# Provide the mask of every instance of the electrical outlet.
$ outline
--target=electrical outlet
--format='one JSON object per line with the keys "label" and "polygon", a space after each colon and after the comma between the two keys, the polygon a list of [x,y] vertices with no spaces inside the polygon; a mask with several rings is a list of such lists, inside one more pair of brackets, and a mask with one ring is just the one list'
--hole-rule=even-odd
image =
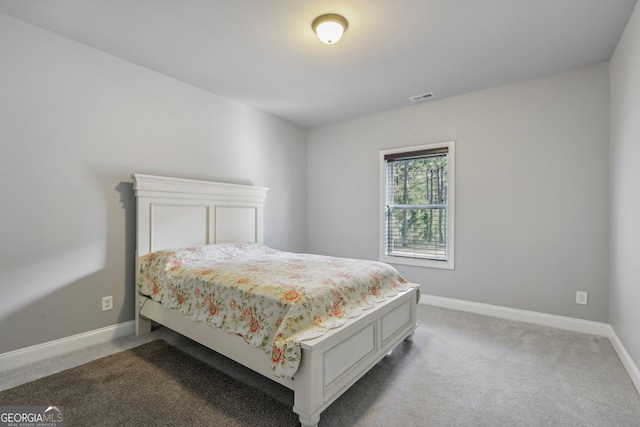
{"label": "electrical outlet", "polygon": [[578,304],[587,305],[588,301],[588,292],[581,291],[577,291],[576,294],[576,304]]}
{"label": "electrical outlet", "polygon": [[114,309],[113,308],[113,297],[111,296],[107,296],[102,298],[102,311],[106,311]]}

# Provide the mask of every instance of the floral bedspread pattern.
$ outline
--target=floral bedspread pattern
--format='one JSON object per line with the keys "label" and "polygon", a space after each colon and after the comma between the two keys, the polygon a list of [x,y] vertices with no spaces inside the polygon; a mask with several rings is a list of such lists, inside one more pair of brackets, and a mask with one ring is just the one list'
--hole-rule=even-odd
{"label": "floral bedspread pattern", "polygon": [[292,377],[298,367],[301,354],[301,341],[323,335],[328,329],[341,326],[350,318],[359,316],[363,310],[372,308],[379,302],[417,285],[409,283],[392,267],[380,262],[284,252],[257,244],[217,244],[176,250],[158,251],[141,257],[139,264],[138,287],[141,292],[168,307],[176,309],[194,319],[242,336],[251,345],[260,347],[271,354],[271,370],[277,377]]}

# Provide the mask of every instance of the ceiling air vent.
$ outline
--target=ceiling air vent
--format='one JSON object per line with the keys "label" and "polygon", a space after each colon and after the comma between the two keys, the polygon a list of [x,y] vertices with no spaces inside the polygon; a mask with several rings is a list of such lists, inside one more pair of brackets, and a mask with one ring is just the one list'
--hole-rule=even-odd
{"label": "ceiling air vent", "polygon": [[432,92],[428,92],[430,93],[426,93],[410,97],[409,99],[413,102],[419,102],[435,98],[435,94]]}

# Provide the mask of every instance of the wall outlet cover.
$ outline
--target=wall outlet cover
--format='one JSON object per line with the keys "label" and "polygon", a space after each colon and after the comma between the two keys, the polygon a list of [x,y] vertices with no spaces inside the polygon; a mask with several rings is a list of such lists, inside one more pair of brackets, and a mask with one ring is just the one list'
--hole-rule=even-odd
{"label": "wall outlet cover", "polygon": [[576,304],[587,305],[588,301],[588,292],[582,291],[577,291],[576,294]]}

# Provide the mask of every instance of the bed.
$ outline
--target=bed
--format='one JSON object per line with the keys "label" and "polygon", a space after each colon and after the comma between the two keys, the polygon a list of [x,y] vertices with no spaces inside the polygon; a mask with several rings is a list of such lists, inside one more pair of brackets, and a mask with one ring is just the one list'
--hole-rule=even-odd
{"label": "bed", "polygon": [[[316,331],[311,335],[297,331],[290,337],[279,336],[283,340],[250,345],[247,334],[220,327],[211,327],[204,317],[215,320],[217,311],[198,315],[181,310],[182,302],[170,304],[155,296],[144,279],[152,274],[147,271],[144,276],[136,275],[136,335],[150,333],[152,320],[182,334],[293,390],[294,394],[294,412],[298,414],[302,427],[317,426],[321,412],[403,340],[411,341],[416,325],[416,305],[419,298],[419,287],[392,278],[393,288],[348,316],[335,317],[340,323],[330,324],[334,317],[329,313],[303,331]],[[267,188],[254,186],[135,174],[133,178],[137,204],[136,227],[136,262],[140,271],[161,259],[169,265],[190,257],[192,252],[200,254],[236,252],[258,254],[260,260],[285,257],[291,263],[309,263],[318,256],[284,253],[263,245],[263,214]],[[290,348],[291,342],[297,345],[293,364],[283,365],[268,349]],[[195,276],[204,275],[211,273],[203,267]],[[320,257],[319,262],[334,262],[328,257]],[[244,277],[232,288],[237,288],[246,281]],[[256,275],[248,277],[252,280],[263,274],[259,270]],[[274,327],[280,327],[281,317]],[[239,269],[247,271],[246,264]],[[194,295],[199,296],[200,287]]]}

